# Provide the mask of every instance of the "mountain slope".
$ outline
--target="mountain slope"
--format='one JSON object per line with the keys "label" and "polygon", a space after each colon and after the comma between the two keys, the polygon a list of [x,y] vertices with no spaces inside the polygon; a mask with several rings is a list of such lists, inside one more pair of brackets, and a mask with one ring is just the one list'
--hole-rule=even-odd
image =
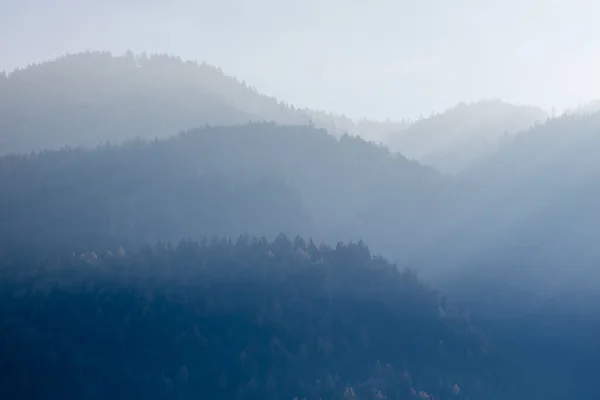
{"label": "mountain slope", "polygon": [[[468,287],[480,292],[489,285],[505,285],[506,301],[538,307],[558,295],[571,295],[569,303],[586,304],[600,282],[600,254],[595,243],[600,227],[598,177],[600,154],[598,113],[589,117],[560,117],[511,139],[500,152],[452,179],[361,139],[342,135],[339,139],[313,128],[262,124],[194,130],[171,139],[90,150],[68,150],[31,155],[0,158],[0,236],[5,244],[11,241],[33,242],[41,246],[70,245],[85,241],[103,246],[124,243],[135,245],[162,240],[197,239],[215,234],[232,238],[243,233],[273,238],[280,232],[305,235],[326,242],[365,240],[378,252],[421,271],[443,289],[462,291],[463,281],[479,282]],[[487,295],[491,305],[502,303]],[[483,299],[463,292],[464,297]]]}
{"label": "mountain slope", "polygon": [[[281,126],[269,123],[195,129],[164,140],[143,140],[89,150],[62,150],[0,158],[0,271],[3,275],[0,327],[4,357],[0,366],[10,390],[19,390],[21,397],[54,392],[68,398],[69,382],[77,382],[71,397],[102,397],[123,387],[128,398],[154,395],[169,398],[198,394],[200,385],[208,385],[221,397],[265,398],[265,393],[284,393],[283,398],[316,394],[328,398],[360,391],[360,398],[388,394],[382,386],[407,399],[436,393],[440,399],[455,398],[455,381],[470,399],[592,398],[598,391],[595,376],[600,358],[598,294],[600,253],[596,245],[599,229],[600,114],[557,118],[506,140],[501,148],[452,178],[354,136],[335,137],[311,126]],[[235,246],[226,239],[200,251],[193,245],[174,250],[167,245],[136,252],[142,244],[218,235],[230,238],[245,233],[273,238],[280,232],[298,233],[331,243],[364,239],[376,250],[419,270],[491,327],[488,337],[499,350],[484,345],[462,329],[468,320],[458,318],[459,332],[450,330],[440,314],[440,300],[421,302],[427,291],[387,265],[382,276],[344,267],[357,264],[378,270],[381,261],[371,260],[363,246],[340,247],[333,252],[280,239],[270,245],[254,242],[249,251],[245,235]],[[203,337],[216,345],[215,353],[201,351],[189,340],[197,313],[212,310],[203,322],[217,326]],[[281,269],[299,259],[307,265],[320,253],[328,267],[306,278]],[[256,327],[254,310],[278,303],[287,315],[269,320],[271,330]],[[157,303],[141,301],[136,281],[151,266],[155,267],[150,293],[158,295]],[[373,357],[393,358],[393,370],[406,369],[415,381],[388,379]],[[291,355],[301,354],[296,327],[309,342],[310,363],[297,363]],[[141,97],[119,104],[118,90],[106,84],[108,106],[144,104]],[[198,361],[203,356],[235,374],[210,375]],[[432,337],[442,332],[456,353],[438,353]],[[302,295],[315,290],[317,302],[308,307],[297,286],[304,282]],[[362,343],[356,325],[376,338],[373,346]],[[111,377],[106,381],[80,381],[82,372]],[[136,120],[126,116],[115,122],[123,133]],[[102,345],[131,353],[105,355]],[[251,366],[229,365],[251,354]],[[291,376],[303,376],[315,384],[289,382]],[[57,320],[71,327],[52,335]],[[342,334],[329,341],[327,335],[339,326]],[[106,115],[93,101],[93,116]],[[512,373],[503,368],[507,359],[514,361]],[[250,334],[233,340],[237,328]],[[348,349],[328,359],[328,350]],[[307,332],[314,320],[327,322]],[[216,298],[221,306],[215,312],[209,306]],[[55,350],[44,353],[43,339]],[[76,289],[60,287],[74,279]],[[205,281],[204,267],[214,268]],[[130,331],[132,317],[139,325]],[[84,127],[96,120],[80,120]],[[136,345],[139,336],[148,346]]]}
{"label": "mountain slope", "polygon": [[508,136],[513,135],[532,126],[536,123],[543,121],[547,118],[547,114],[538,108],[527,106],[517,106],[497,100],[491,100],[468,104],[462,103],[445,112],[414,122],[405,129],[397,133],[389,135],[386,142],[394,151],[398,151],[408,157],[415,159],[424,164],[432,166],[441,171],[455,173],[465,169],[471,164],[491,153],[505,142]]}
{"label": "mountain slope", "polygon": [[525,399],[541,391],[529,386],[514,362],[508,362],[469,321],[457,314],[410,272],[401,272],[381,258],[374,258],[363,244],[339,245],[334,249],[280,236],[273,242],[242,237],[235,243],[225,240],[200,243],[183,242],[175,248],[159,244],[137,252],[66,254],[50,257],[40,253],[11,251],[0,256],[2,284],[0,292],[0,370],[5,378],[0,385],[3,398],[72,399],[105,398],[190,399],[195,398],[284,399],[302,398],[311,399]]}
{"label": "mountain slope", "polygon": [[206,128],[192,131],[167,140],[149,142],[141,141],[114,147],[109,146],[93,150],[66,150],[35,155],[0,158],[0,184],[4,189],[0,195],[0,235],[6,239],[54,243],[58,240],[72,245],[78,238],[93,237],[97,239],[124,240],[139,244],[159,240],[177,240],[215,234],[234,237],[242,233],[273,237],[281,232],[310,235],[319,240],[372,240],[377,250],[397,248],[399,243],[415,234],[423,218],[429,218],[431,206],[443,198],[444,181],[433,171],[356,137],[344,136],[338,139],[316,128],[293,126],[283,127],[272,124],[251,124],[237,127]]}
{"label": "mountain slope", "polygon": [[[100,51],[65,56],[40,64],[0,75],[0,154],[25,152],[78,146],[93,147],[106,142],[119,143],[126,139],[166,137],[184,130],[209,125],[233,125],[254,122],[272,121],[280,124],[305,125],[312,123],[316,126],[328,129],[332,134],[340,135],[346,132],[370,134],[347,118],[305,109],[298,109],[261,94],[215,67],[164,55],[135,56],[131,53],[118,57]],[[374,122],[368,128],[375,130],[380,124]]]}
{"label": "mountain slope", "polygon": [[[508,284],[506,301],[535,305],[578,288],[578,305],[598,291],[600,254],[595,245],[600,219],[596,209],[600,196],[597,183],[600,155],[598,115],[583,117],[561,117],[513,138],[501,151],[459,176],[451,179],[359,138],[344,136],[338,139],[314,128],[262,124],[194,130],[165,141],[139,142],[93,150],[73,150],[0,158],[0,236],[4,242],[17,241],[73,246],[80,241],[101,245],[136,244],[216,235],[231,237],[244,233],[272,238],[281,232],[306,235],[325,242],[367,240],[376,251],[423,272],[445,290],[460,290],[464,281],[480,282],[468,287],[479,290],[488,285]],[[488,296],[491,305],[500,303]]]}
{"label": "mountain slope", "polygon": [[597,288],[600,283],[600,254],[595,243],[600,232],[600,214],[596,211],[600,200],[600,121],[600,113],[584,116],[566,116],[550,120],[546,123],[516,136],[501,149],[462,174],[454,204],[450,206],[445,218],[432,226],[430,239],[420,249],[435,245],[437,252],[428,254],[416,250],[423,257],[419,262],[435,265],[443,261],[455,279],[475,278],[490,285],[509,284],[514,301],[522,302],[523,298],[514,295],[517,291],[534,301],[559,294],[579,298],[578,305],[588,303],[590,294],[597,297]]}

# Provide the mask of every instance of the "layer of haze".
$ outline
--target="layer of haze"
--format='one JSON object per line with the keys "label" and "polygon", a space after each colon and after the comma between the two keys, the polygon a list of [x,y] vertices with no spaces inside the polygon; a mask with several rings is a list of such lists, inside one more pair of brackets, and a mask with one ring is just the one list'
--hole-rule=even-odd
{"label": "layer of haze", "polygon": [[263,92],[296,105],[344,113],[352,117],[391,118],[416,117],[445,109],[459,102],[498,97],[511,102],[561,109],[589,101],[600,91],[600,26],[596,22],[600,12],[600,3],[583,0],[492,0],[483,2],[472,0],[374,1],[343,0],[318,1],[242,0],[202,1],[180,0],[167,1],[153,0],[98,1],[54,0],[51,9],[44,0],[2,0],[0,18],[0,70],[9,70],[64,53],[93,50],[164,52],[217,65]]}

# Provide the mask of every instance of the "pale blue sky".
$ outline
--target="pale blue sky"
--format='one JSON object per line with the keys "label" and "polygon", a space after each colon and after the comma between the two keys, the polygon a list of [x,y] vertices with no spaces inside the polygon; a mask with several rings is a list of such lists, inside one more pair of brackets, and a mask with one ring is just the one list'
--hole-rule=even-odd
{"label": "pale blue sky", "polygon": [[268,0],[163,1],[159,0],[0,0],[0,69],[8,70],[64,53],[92,49],[112,50],[118,53],[126,50],[170,53],[220,66],[225,71],[255,86],[261,91],[297,105],[345,113],[354,117],[390,118],[415,117],[446,108],[458,102],[497,97],[513,102],[535,104],[548,109],[554,105],[559,109],[600,97],[600,3],[590,0],[418,0],[306,0],[302,1]]}

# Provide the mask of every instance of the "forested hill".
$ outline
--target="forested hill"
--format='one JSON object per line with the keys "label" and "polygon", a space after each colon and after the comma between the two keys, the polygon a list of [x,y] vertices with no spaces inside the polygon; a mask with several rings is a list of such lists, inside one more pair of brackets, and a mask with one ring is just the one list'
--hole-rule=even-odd
{"label": "forested hill", "polygon": [[[597,303],[600,280],[600,250],[596,244],[600,233],[600,184],[600,113],[586,115],[568,115],[553,119],[516,136],[506,143],[501,149],[475,164],[460,176],[460,183],[455,189],[457,201],[439,223],[430,226],[431,237],[416,252],[411,264],[423,266],[430,265],[439,272],[445,271],[436,267],[443,264],[446,272],[437,278],[447,286],[450,280],[456,283],[458,293],[471,299],[477,299],[474,305],[482,305],[487,297],[490,305],[504,304],[499,299],[480,295],[505,284],[508,289],[503,300],[524,307],[524,297],[536,304],[542,298],[555,297],[559,302],[570,303],[577,299],[577,308],[593,309]],[[472,284],[464,286],[466,276]],[[477,290],[478,295],[465,294]]]}
{"label": "forested hill", "polygon": [[[458,294],[465,295],[464,281],[479,283],[466,288],[479,291],[505,284],[512,291],[504,300],[515,304],[541,304],[556,295],[567,296],[564,302],[586,304],[600,281],[597,269],[600,253],[594,244],[599,232],[600,216],[596,210],[600,197],[598,179],[600,114],[556,118],[516,137],[505,148],[469,172],[452,179],[356,136],[334,137],[314,127],[280,126],[269,123],[196,129],[166,140],[134,141],[121,146],[105,146],[92,150],[65,150],[0,158],[0,249],[12,242],[32,243],[42,247],[66,246],[73,250],[90,243],[101,245],[138,245],[163,240],[197,239],[213,235],[232,237],[245,233],[273,238],[279,233],[298,234],[328,243],[363,239],[376,251],[404,264],[418,269],[446,291],[451,281]],[[503,305],[497,297],[477,295],[477,304]]]}
{"label": "forested hill", "polygon": [[[197,398],[207,389],[209,398],[301,398],[490,399],[508,400],[592,398],[598,394],[596,373],[600,368],[599,324],[600,251],[596,243],[600,233],[600,113],[557,117],[509,139],[457,176],[447,176],[364,139],[305,123],[309,111],[299,111],[262,96],[211,67],[164,57],[115,57],[101,52],[69,56],[0,77],[0,152],[25,151],[0,158],[0,368],[0,398],[128,398]],[[414,268],[485,322],[487,335],[480,335],[465,318],[454,316],[441,299],[408,274],[375,257],[361,244],[327,248],[285,239],[280,233],[314,238],[315,243],[367,242],[375,252]],[[225,238],[194,244],[144,246],[215,237]],[[30,149],[70,147],[29,153]],[[246,123],[253,119],[279,121]]]}
{"label": "forested hill", "polygon": [[[42,247],[66,246],[73,250],[93,242],[102,246],[126,244],[135,246],[162,240],[198,239],[213,235],[232,237],[245,233],[273,238],[279,233],[298,234],[328,243],[363,239],[376,251],[404,264],[418,269],[446,291],[451,281],[461,295],[465,293],[464,281],[484,283],[491,286],[508,285],[513,295],[503,300],[524,304],[524,295],[534,304],[564,292],[584,303],[600,281],[596,268],[600,254],[594,244],[599,231],[597,168],[600,158],[599,115],[560,117],[518,136],[500,152],[453,180],[363,139],[345,135],[338,139],[317,128],[257,123],[231,127],[210,127],[189,131],[169,139],[150,141],[134,141],[121,146],[105,146],[92,150],[64,150],[0,158],[0,249],[12,242],[32,243]],[[502,305],[496,297],[477,297],[477,304]],[[482,290],[481,285],[469,285],[470,289]]]}
{"label": "forested hill", "polygon": [[183,130],[208,125],[230,125],[268,121],[284,124],[314,125],[326,129],[332,134],[360,133],[382,136],[387,129],[398,129],[403,125],[383,124],[367,121],[357,124],[345,117],[304,109],[299,109],[262,94],[240,81],[223,73],[220,69],[203,63],[185,62],[178,58],[162,55],[149,56],[128,54],[118,57],[105,52],[89,52],[60,57],[54,60],[16,70],[8,74],[0,74],[0,154],[28,152],[34,150],[81,146],[92,147],[106,142],[119,143],[124,140],[139,137],[151,139],[175,134]]}
{"label": "forested hill", "polygon": [[411,272],[402,272],[381,258],[372,256],[362,243],[329,247],[280,236],[273,242],[242,237],[235,241],[217,239],[200,243],[182,242],[174,247],[160,243],[137,252],[117,248],[49,256],[13,248],[0,254],[2,285],[0,289],[0,371],[3,377],[0,390],[1,398],[72,399],[199,399],[473,399],[534,399],[548,388],[529,384],[542,371],[526,370],[516,360],[508,362],[480,330],[459,315]]}
{"label": "forested hill", "polygon": [[432,206],[443,200],[445,181],[433,171],[357,137],[343,136],[338,139],[316,128],[296,126],[285,127],[265,123],[231,127],[213,127],[190,131],[167,140],[151,141],[134,141],[121,146],[106,146],[93,150],[62,150],[0,158],[0,231],[1,238],[47,245],[112,242],[136,244],[216,235],[235,237],[243,232],[272,238],[280,233],[301,234],[334,243],[338,240],[370,240],[377,250],[399,248],[408,238],[416,235],[425,218],[430,218]]}
{"label": "forested hill", "polygon": [[539,108],[532,106],[516,105],[497,100],[487,100],[467,104],[463,102],[448,110],[414,122],[407,127],[389,135],[385,142],[392,150],[400,152],[408,157],[447,173],[458,173],[472,166],[500,148],[515,135],[547,120],[549,115]]}

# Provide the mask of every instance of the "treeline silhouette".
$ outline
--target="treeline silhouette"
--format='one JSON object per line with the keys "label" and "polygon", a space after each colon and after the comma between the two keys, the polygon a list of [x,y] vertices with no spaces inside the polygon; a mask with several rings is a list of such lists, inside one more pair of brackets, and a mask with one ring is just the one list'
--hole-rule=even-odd
{"label": "treeline silhouette", "polygon": [[529,393],[514,365],[497,352],[484,334],[409,271],[402,271],[382,258],[373,256],[363,243],[339,244],[333,248],[279,235],[273,242],[243,236],[234,241],[216,238],[199,242],[161,243],[132,252],[123,247],[75,253],[43,254],[16,247],[1,253],[0,328],[0,371],[3,377],[0,392],[3,398],[72,399],[178,398],[311,399],[504,399],[508,393]]}

